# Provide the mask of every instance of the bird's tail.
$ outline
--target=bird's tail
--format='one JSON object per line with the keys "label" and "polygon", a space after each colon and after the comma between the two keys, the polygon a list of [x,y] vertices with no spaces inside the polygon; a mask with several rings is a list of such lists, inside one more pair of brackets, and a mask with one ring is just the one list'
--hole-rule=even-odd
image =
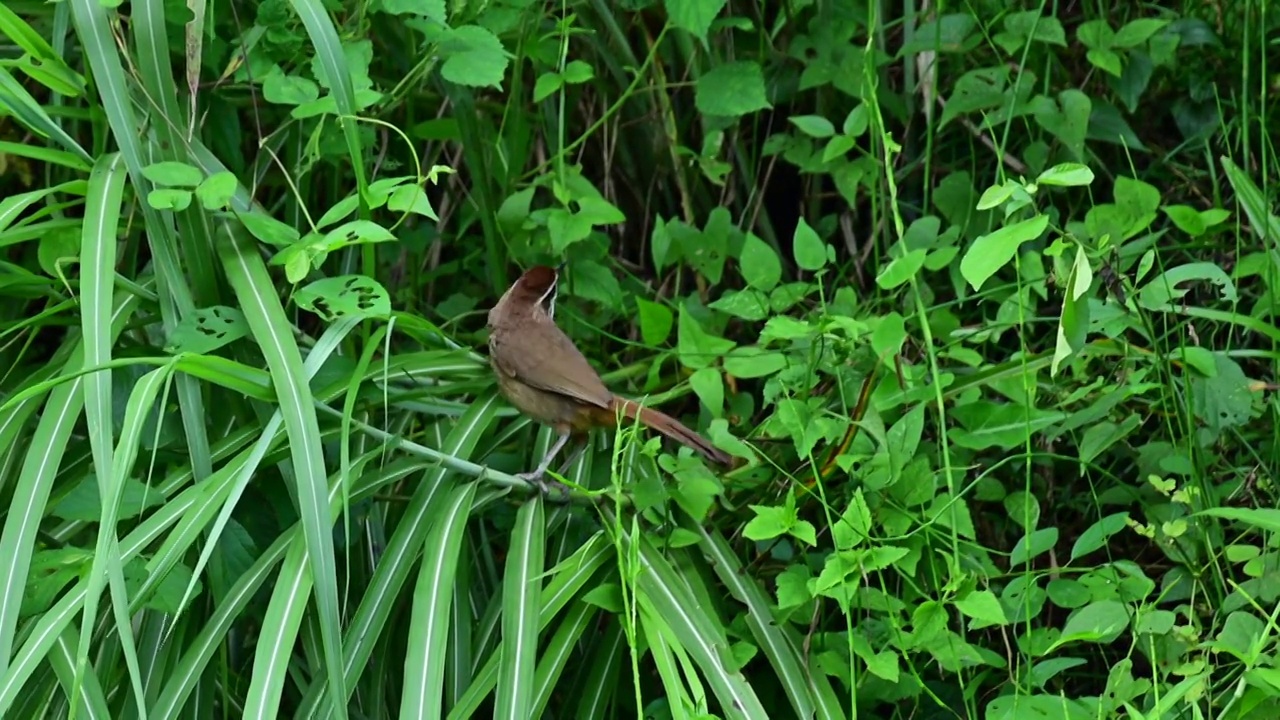
{"label": "bird's tail", "polygon": [[624,417],[635,420],[670,439],[687,446],[699,453],[709,460],[724,466],[731,466],[732,457],[712,445],[710,441],[673,418],[655,409],[641,406],[636,402],[614,395],[612,412],[620,411]]}

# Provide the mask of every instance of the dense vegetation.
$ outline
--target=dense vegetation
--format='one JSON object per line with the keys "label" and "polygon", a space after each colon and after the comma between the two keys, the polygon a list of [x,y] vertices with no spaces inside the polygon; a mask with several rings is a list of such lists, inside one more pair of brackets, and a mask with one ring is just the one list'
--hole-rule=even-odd
{"label": "dense vegetation", "polygon": [[[1276,385],[1280,219],[1274,214],[1278,12],[1266,2],[835,2],[312,0],[216,3],[151,0],[7,0],[0,9],[0,558],[0,717],[331,718],[1280,718]],[[725,473],[631,425],[601,436],[568,472],[569,502],[539,495],[512,474],[532,467],[555,436],[503,402],[485,358],[485,312],[525,267],[564,261],[556,318],[615,390],[681,418],[739,461]]]}

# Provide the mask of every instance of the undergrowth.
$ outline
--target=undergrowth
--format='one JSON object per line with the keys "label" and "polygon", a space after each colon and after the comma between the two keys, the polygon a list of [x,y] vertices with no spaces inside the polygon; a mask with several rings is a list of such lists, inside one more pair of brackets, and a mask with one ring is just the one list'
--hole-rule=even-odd
{"label": "undergrowth", "polygon": [[[561,3],[272,0],[226,4],[17,0],[0,6],[0,509],[0,553],[11,565],[0,587],[0,715],[7,717],[476,717],[1275,718],[1279,713],[1275,382],[1280,221],[1274,214],[1274,14],[1265,2],[951,4],[689,0]],[[524,268],[564,263],[556,317],[614,390],[679,417],[737,460],[724,472],[636,427],[601,433],[566,476],[569,502],[545,499],[520,479],[555,438],[502,401],[485,357],[485,313]]]}

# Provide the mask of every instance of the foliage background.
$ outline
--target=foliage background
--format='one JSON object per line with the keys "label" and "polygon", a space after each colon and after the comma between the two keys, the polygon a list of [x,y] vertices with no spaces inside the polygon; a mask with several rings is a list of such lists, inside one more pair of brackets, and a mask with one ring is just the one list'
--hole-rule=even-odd
{"label": "foliage background", "polygon": [[[835,2],[310,0],[213,3],[13,0],[0,6],[0,509],[0,553],[11,565],[0,586],[0,713],[7,717],[483,717],[1274,718],[1278,714],[1275,312],[1280,229],[1273,207],[1276,14],[1267,3]],[[545,502],[508,473],[529,468],[552,439],[499,400],[483,354],[484,312],[523,267],[566,260],[558,319],[615,389],[681,416],[742,462],[724,475],[628,426],[602,439],[569,472],[571,503]]]}

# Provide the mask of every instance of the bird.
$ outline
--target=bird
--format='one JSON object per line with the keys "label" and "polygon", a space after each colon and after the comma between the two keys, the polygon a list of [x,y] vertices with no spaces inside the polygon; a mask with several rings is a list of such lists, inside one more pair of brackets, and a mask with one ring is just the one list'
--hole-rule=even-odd
{"label": "bird", "polygon": [[[668,415],[612,393],[573,342],[553,321],[559,276],[558,268],[538,264],[524,272],[487,313],[489,361],[501,395],[524,415],[553,429],[559,436],[534,470],[516,475],[546,494],[551,486],[544,478],[551,463],[572,436],[585,436],[596,428],[616,426],[620,417],[636,421],[674,441],[686,445],[713,463],[729,467],[733,458],[699,434]],[[562,466],[561,473],[580,455],[585,444]],[[552,483],[567,492],[562,483]]]}

